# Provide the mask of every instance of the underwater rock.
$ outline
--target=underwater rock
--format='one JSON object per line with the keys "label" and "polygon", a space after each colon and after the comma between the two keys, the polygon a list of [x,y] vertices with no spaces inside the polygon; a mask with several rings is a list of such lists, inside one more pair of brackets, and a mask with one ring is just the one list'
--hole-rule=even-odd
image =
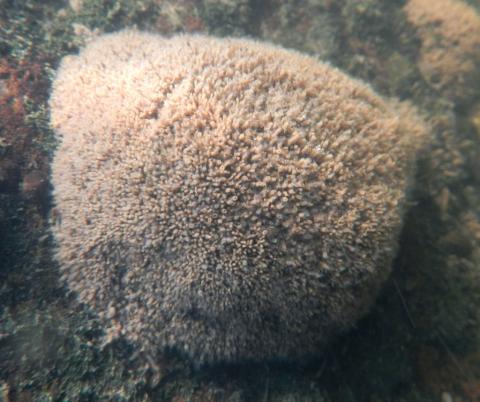
{"label": "underwater rock", "polygon": [[53,162],[52,177],[58,222],[53,227],[62,274],[69,288],[98,313],[113,337],[124,336],[150,354],[172,347],[199,363],[276,359],[299,359],[318,353],[334,335],[351,327],[368,309],[389,272],[395,252],[417,152],[424,142],[427,131],[410,106],[380,98],[366,85],[309,56],[250,40],[183,35],[170,38],[128,30],[97,38],[76,56],[64,57],[56,77],[50,101],[52,125],[61,141]]}

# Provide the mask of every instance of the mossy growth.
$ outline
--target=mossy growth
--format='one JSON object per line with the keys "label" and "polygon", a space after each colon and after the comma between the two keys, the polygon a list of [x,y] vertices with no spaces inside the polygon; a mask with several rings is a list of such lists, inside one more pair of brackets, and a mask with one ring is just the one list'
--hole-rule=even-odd
{"label": "mossy growth", "polygon": [[110,0],[83,0],[78,10],[74,10],[62,1],[54,0],[43,2],[32,1],[16,2],[7,0],[1,15],[1,19],[8,22],[3,25],[0,43],[0,52],[16,59],[30,58],[40,56],[57,59],[69,52],[75,51],[80,43],[74,32],[74,24],[80,24],[90,29],[107,32],[116,30],[129,25],[137,25],[144,28],[155,19],[154,4],[152,0],[137,1],[133,2],[125,0],[116,1]]}
{"label": "mossy growth", "polygon": [[[141,400],[140,396],[144,395],[148,377],[146,369],[128,344],[116,342],[104,347],[98,342],[101,332],[93,316],[79,306],[73,315],[70,307],[64,302],[70,299],[63,295],[65,301],[52,300],[47,304],[32,306],[31,302],[20,303],[15,310],[1,311],[2,331],[8,330],[7,335],[1,340],[0,349],[3,358],[0,364],[0,371],[9,374],[3,379],[12,385],[10,389],[10,400],[40,400],[45,397],[54,400],[116,400],[120,401]],[[24,361],[20,366],[14,362]]]}
{"label": "mossy growth", "polygon": [[337,9],[338,3],[325,0],[271,0],[261,7],[257,6],[255,13],[259,34],[265,39],[288,48],[292,48],[318,57],[323,60],[334,60],[339,49],[337,41],[341,24],[337,21]]}
{"label": "mossy growth", "polygon": [[199,14],[207,28],[209,33],[219,36],[225,36],[229,35],[238,36],[247,34],[249,31],[249,24],[252,13],[251,1],[247,0],[242,0],[238,1],[232,0],[206,0],[200,3]]}
{"label": "mossy growth", "polygon": [[367,0],[359,1],[343,0],[339,13],[342,18],[338,21],[341,26],[341,47],[348,50],[341,53],[337,63],[354,75],[364,79],[373,84],[379,92],[395,96],[406,97],[410,95],[407,86],[403,86],[419,79],[419,71],[414,67],[419,45],[413,30],[407,22],[401,8],[403,1],[399,0],[385,2],[380,0]]}

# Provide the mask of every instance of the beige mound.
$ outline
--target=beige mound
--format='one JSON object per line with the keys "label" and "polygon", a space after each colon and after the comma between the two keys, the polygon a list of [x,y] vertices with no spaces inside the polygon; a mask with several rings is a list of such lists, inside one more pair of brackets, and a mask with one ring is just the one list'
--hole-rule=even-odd
{"label": "beige mound", "polygon": [[65,57],[57,74],[50,103],[52,124],[62,141],[54,160],[52,173],[59,223],[53,228],[58,244],[58,257],[66,283],[100,315],[116,336],[122,334],[151,354],[171,346],[199,362],[236,361],[247,359],[298,358],[318,352],[333,335],[350,327],[366,310],[389,272],[405,204],[405,192],[411,177],[416,151],[423,139],[424,127],[407,115],[408,107],[380,99],[367,86],[314,59],[295,52],[247,40],[184,36],[169,39],[133,31],[124,31],[97,39],[77,56]]}
{"label": "beige mound", "polygon": [[480,17],[474,9],[460,0],[409,0],[405,8],[408,20],[416,27],[421,41],[419,67],[423,76],[429,83],[454,100],[461,100],[469,98],[477,86],[480,78]]}

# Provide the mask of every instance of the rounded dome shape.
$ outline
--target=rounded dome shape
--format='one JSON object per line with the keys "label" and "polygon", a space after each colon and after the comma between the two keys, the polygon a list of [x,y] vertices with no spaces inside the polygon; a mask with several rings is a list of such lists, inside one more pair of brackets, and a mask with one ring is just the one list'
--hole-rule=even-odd
{"label": "rounded dome shape", "polygon": [[313,58],[270,45],[242,39],[219,39],[202,36],[179,36],[168,39],[130,30],[97,38],[78,55],[65,57],[55,79],[50,103],[52,124],[61,139],[52,170],[56,208],[61,219],[53,228],[58,245],[57,258],[68,286],[101,316],[106,325],[152,353],[172,346],[198,362],[299,358],[319,351],[333,335],[348,328],[366,311],[389,272],[402,219],[406,189],[412,175],[415,155],[424,135],[424,128],[410,113],[408,106],[378,98],[366,85]]}

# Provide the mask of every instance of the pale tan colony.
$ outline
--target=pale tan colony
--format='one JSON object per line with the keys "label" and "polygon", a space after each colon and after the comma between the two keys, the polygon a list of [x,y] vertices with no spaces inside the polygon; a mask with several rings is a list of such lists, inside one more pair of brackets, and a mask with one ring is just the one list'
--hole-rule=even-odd
{"label": "pale tan colony", "polygon": [[97,312],[113,336],[123,336],[151,355],[171,347],[198,363],[233,362],[246,360],[299,359],[319,352],[334,335],[351,327],[368,309],[389,272],[396,248],[417,153],[425,140],[427,131],[410,106],[380,98],[366,85],[309,56],[251,40],[186,35],[169,38],[128,30],[98,37],[77,55],[64,58],[58,71],[50,100],[52,125],[61,141],[51,168],[55,201],[60,220],[53,228],[62,275],[70,289],[78,293],[79,299]]}

